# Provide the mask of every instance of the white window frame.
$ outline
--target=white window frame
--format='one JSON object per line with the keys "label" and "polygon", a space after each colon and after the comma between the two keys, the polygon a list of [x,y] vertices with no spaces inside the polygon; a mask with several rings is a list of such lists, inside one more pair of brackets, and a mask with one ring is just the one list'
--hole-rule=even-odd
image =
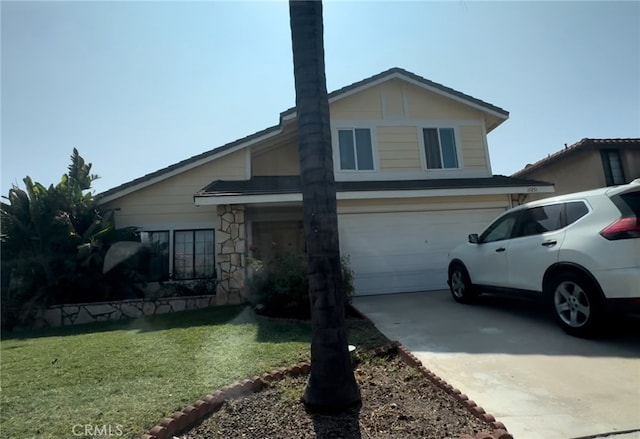
{"label": "white window frame", "polygon": [[[374,125],[367,123],[353,123],[351,122],[345,123],[344,122],[339,125],[334,126],[332,130],[332,135],[334,166],[334,172],[344,174],[356,174],[377,172],[379,168],[378,160],[377,145],[376,130]],[[353,152],[356,154],[356,169],[341,169],[339,135],[339,131],[346,130],[352,131],[354,136],[355,136],[355,129],[368,129],[370,133],[371,143],[371,150],[373,165],[373,169],[357,169],[357,150]],[[354,150],[355,148],[355,138],[354,139]]]}
{"label": "white window frame", "polygon": [[[462,154],[460,142],[460,133],[458,127],[450,124],[434,124],[432,125],[426,125],[418,126],[418,138],[421,160],[423,169],[428,172],[444,172],[464,169],[462,158]],[[440,139],[440,129],[453,129],[455,151],[456,155],[457,167],[453,168],[448,168],[444,167],[440,168],[429,168],[427,162],[427,156],[426,147],[424,139],[424,129],[438,129],[438,134],[441,163],[445,164],[442,155],[442,145]]]}

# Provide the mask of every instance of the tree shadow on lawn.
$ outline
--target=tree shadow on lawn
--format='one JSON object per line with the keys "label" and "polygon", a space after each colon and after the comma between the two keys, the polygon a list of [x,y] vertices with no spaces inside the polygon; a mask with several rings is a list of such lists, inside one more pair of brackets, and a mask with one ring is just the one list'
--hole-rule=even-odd
{"label": "tree shadow on lawn", "polygon": [[[258,324],[258,341],[269,342],[278,342],[301,341],[311,343],[311,335],[312,329],[310,320],[302,320],[279,319],[256,315],[255,317]],[[348,343],[355,346],[357,350],[362,351],[375,349],[387,344],[391,341],[376,328],[372,322],[358,314],[354,314],[348,313],[346,320],[348,331]]]}
{"label": "tree shadow on lawn", "polygon": [[[47,328],[7,332],[2,332],[2,340],[23,340],[48,337],[59,337],[117,331],[134,331],[142,333],[180,328],[191,328],[199,326],[210,326],[231,324],[244,325],[257,325],[257,341],[269,343],[302,342],[311,342],[311,325],[309,321],[298,320],[276,319],[256,315],[248,304],[240,305],[230,305],[151,316],[145,316],[133,319],[92,323],[53,328]],[[353,316],[346,319],[349,327],[349,343],[355,345],[360,350],[374,349],[390,342],[387,338],[375,328],[370,321]]]}

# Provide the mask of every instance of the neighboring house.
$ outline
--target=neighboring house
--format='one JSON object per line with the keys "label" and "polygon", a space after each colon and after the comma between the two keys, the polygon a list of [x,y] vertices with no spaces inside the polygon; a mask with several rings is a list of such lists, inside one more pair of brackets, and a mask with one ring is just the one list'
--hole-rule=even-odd
{"label": "neighboring house", "polygon": [[[513,174],[514,178],[528,178],[550,182],[555,185],[555,195],[559,195],[607,186],[624,184],[640,177],[640,138],[604,139],[594,139],[584,138],[578,142],[559,151],[533,164],[529,164],[523,169]],[[546,197],[553,194],[543,193],[529,195],[527,201]]]}
{"label": "neighboring house", "polygon": [[[472,232],[478,232],[522,194],[553,191],[553,185],[524,179],[492,175],[486,135],[508,118],[507,111],[396,67],[329,94],[341,254],[348,255],[355,274],[356,294],[392,293],[446,288],[447,252]],[[296,118],[295,107],[282,113],[279,124],[99,194],[102,208],[114,210],[117,227],[138,226],[153,249],[152,263],[155,280],[184,280],[217,276],[219,303],[237,302],[245,282],[247,255],[265,258],[278,251],[304,252]]]}

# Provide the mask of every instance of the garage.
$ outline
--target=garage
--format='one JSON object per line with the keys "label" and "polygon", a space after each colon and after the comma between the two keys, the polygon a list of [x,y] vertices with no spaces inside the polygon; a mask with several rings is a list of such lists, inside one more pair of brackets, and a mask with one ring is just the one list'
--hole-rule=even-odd
{"label": "garage", "polygon": [[340,214],[338,218],[341,254],[349,256],[351,267],[354,273],[356,295],[366,295],[433,290],[447,288],[447,256],[449,251],[459,243],[465,241],[469,233],[480,233],[495,217],[504,212],[504,208],[476,209],[407,212],[357,213]]}

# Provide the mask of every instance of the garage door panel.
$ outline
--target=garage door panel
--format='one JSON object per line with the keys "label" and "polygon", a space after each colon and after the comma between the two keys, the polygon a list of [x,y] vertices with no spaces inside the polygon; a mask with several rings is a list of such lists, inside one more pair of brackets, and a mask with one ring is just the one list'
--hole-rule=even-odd
{"label": "garage door panel", "polygon": [[459,243],[467,239],[467,234],[481,232],[491,220],[505,209],[475,209],[471,210],[349,214],[339,215],[340,248],[343,255],[348,255],[354,275],[356,294],[382,294],[386,293],[420,291],[446,288],[446,271],[449,251]]}
{"label": "garage door panel", "polygon": [[[424,270],[398,272],[396,271],[389,271],[373,273],[365,273],[357,277],[356,282],[356,294],[361,295],[366,295],[396,293],[420,291],[441,289],[446,288],[446,277],[442,276],[443,271],[434,269],[423,269]],[[380,285],[384,285],[383,289]]]}

